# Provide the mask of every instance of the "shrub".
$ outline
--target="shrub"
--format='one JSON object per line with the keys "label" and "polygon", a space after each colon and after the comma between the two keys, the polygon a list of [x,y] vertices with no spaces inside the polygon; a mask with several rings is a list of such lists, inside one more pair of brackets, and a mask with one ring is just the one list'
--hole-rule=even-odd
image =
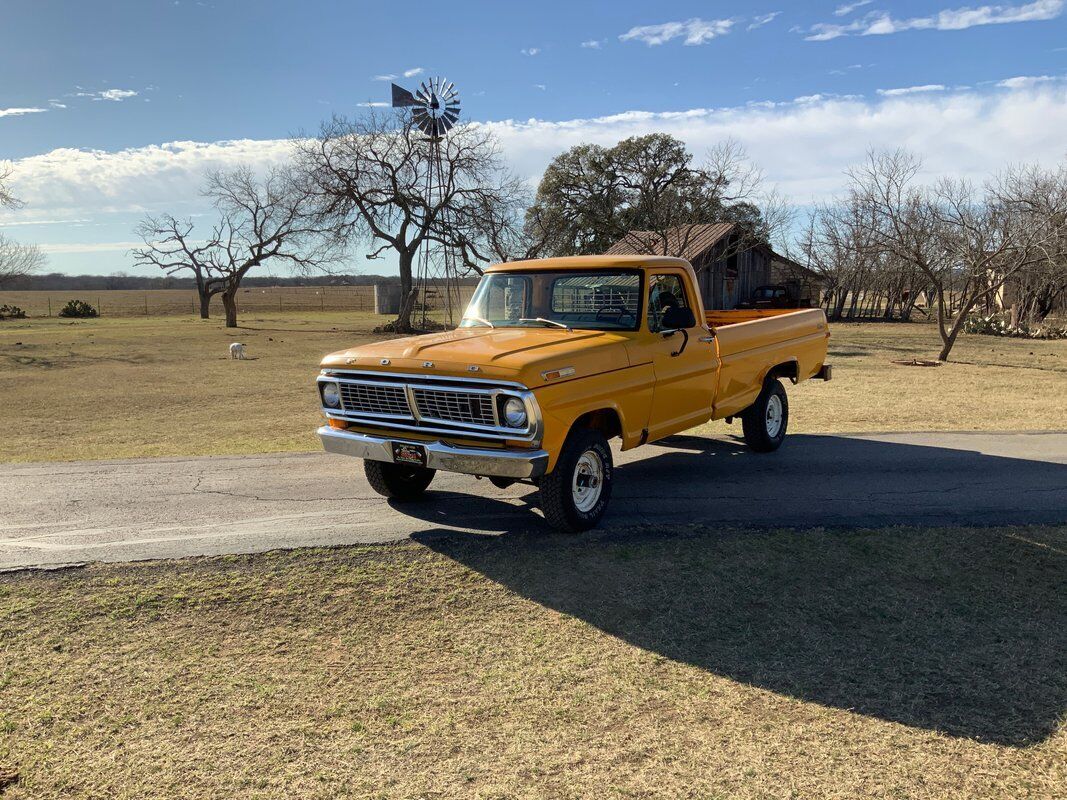
{"label": "shrub", "polygon": [[1061,327],[1049,324],[1042,325],[1032,329],[1025,325],[1021,325],[1013,328],[1004,316],[996,314],[986,316],[972,316],[964,323],[964,332],[974,334],[1050,340],[1067,339],[1067,327]]}
{"label": "shrub", "polygon": [[88,303],[78,300],[70,300],[63,309],[59,311],[59,316],[69,318],[93,318],[99,315],[97,310]]}
{"label": "shrub", "polygon": [[19,306],[8,305],[4,305],[0,305],[0,321],[7,319],[26,319],[26,314]]}

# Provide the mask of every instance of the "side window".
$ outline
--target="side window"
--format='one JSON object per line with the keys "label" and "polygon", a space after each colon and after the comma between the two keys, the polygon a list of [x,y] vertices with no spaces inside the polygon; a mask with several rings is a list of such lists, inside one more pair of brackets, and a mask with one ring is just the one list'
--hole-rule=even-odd
{"label": "side window", "polygon": [[687,309],[690,305],[680,276],[673,274],[652,275],[649,284],[649,299],[648,314],[649,330],[654,333],[663,330],[662,320],[665,310],[671,306]]}

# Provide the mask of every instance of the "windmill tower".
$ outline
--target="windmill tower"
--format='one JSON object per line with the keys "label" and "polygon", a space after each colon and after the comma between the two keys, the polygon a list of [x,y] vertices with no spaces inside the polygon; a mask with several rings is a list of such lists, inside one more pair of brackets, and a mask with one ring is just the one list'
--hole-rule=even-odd
{"label": "windmill tower", "polygon": [[[459,94],[454,84],[441,77],[425,79],[414,94],[400,86],[392,84],[392,107],[412,109],[412,121],[427,138],[428,150],[425,195],[427,206],[431,209],[440,207],[447,190],[442,153],[443,140],[459,118],[460,106]],[[440,307],[446,311],[449,324],[455,325],[455,311],[459,309],[460,298],[459,271],[454,250],[437,242],[427,240],[423,243],[417,263],[414,283],[421,306],[417,308],[423,328],[427,327],[427,311]],[[452,209],[441,207],[437,223],[448,230]]]}

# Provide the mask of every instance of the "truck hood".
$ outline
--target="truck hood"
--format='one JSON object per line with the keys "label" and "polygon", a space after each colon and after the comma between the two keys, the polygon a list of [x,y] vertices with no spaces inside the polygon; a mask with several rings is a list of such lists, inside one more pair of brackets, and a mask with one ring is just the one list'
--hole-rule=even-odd
{"label": "truck hood", "polygon": [[567,331],[556,328],[496,328],[475,327],[386,341],[355,347],[328,355],[322,361],[322,368],[367,370],[474,378],[486,378],[520,382],[531,388],[544,384],[543,371],[573,366],[576,378],[629,366],[623,334],[607,331]]}

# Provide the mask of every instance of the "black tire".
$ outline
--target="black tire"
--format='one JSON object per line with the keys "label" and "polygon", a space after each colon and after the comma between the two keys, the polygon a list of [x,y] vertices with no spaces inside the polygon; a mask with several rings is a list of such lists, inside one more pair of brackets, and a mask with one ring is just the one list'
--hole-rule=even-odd
{"label": "black tire", "polygon": [[415,500],[421,497],[433,479],[436,470],[423,467],[405,465],[369,460],[364,460],[366,477],[371,487],[382,496],[402,502]]}
{"label": "black tire", "polygon": [[[568,436],[554,470],[539,480],[541,506],[547,522],[553,527],[561,531],[575,533],[588,530],[596,526],[602,517],[610,499],[613,480],[613,463],[611,451],[606,438],[598,431],[590,429],[576,429]],[[580,465],[586,481],[596,479],[596,486],[586,485],[586,492],[599,487],[599,493],[587,495],[589,505],[585,507],[576,495],[575,484]],[[597,464],[601,474],[596,476]]]}
{"label": "black tire", "polygon": [[769,378],[754,403],[741,414],[743,433],[745,441],[750,448],[757,452],[772,452],[778,449],[786,436],[789,410],[786,390],[778,378]]}

